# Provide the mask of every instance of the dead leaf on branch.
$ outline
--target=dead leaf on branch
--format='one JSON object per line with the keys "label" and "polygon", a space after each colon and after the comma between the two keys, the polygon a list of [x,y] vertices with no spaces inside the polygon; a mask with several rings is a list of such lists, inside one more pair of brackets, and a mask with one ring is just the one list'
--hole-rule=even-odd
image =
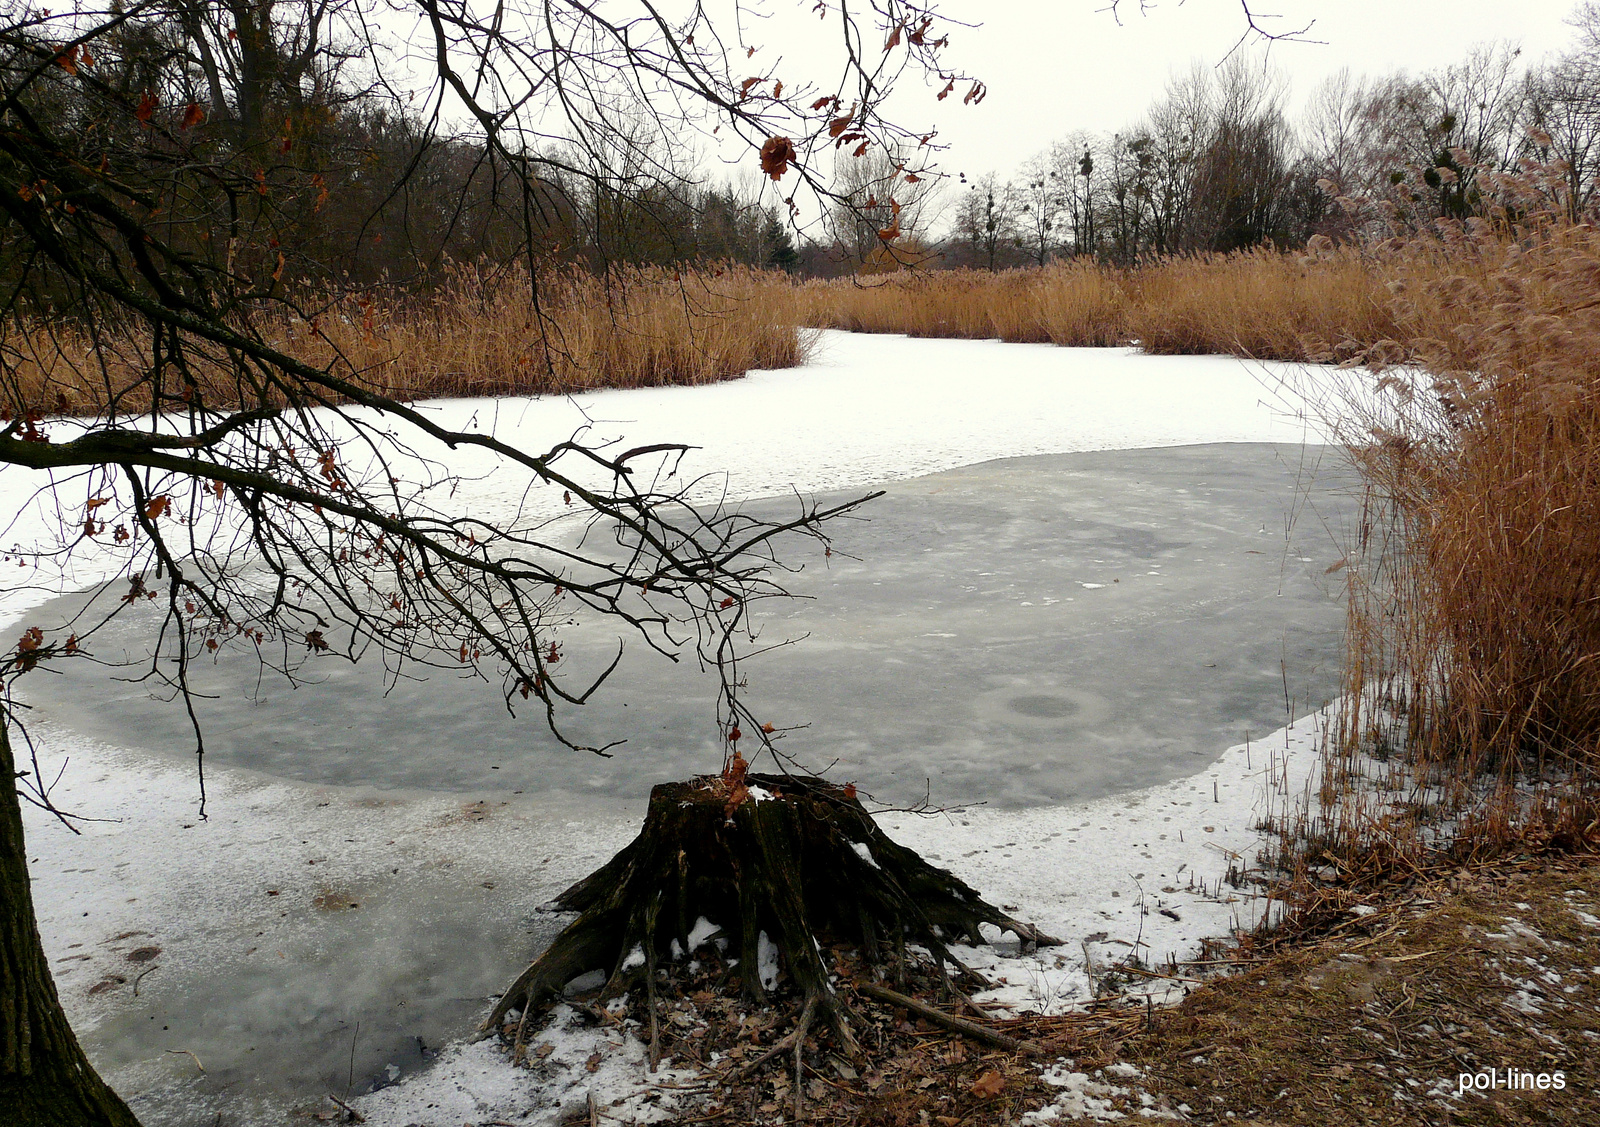
{"label": "dead leaf on branch", "polygon": [[42,630],[35,626],[27,629],[17,644],[17,657],[15,661],[16,667],[25,672],[34,668],[38,662],[38,650],[42,647],[44,638]]}
{"label": "dead leaf on branch", "polygon": [[774,181],[780,180],[791,163],[797,161],[797,155],[791,140],[787,137],[772,135],[764,144],[760,152],[761,170]]}

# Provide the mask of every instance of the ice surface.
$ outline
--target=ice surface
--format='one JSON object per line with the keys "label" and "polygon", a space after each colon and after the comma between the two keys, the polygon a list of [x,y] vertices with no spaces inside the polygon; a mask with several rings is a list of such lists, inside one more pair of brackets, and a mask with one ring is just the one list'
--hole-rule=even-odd
{"label": "ice surface", "polygon": [[[109,748],[36,720],[30,732],[45,748],[71,750],[45,759],[52,769],[66,767],[55,801],[86,818],[81,836],[52,832],[42,820],[29,824],[35,905],[64,1004],[89,1053],[149,1125],[211,1125],[222,1108],[234,1123],[282,1122],[285,1107],[384,1084],[389,1064],[410,1076],[481,1018],[485,1004],[559,928],[563,919],[535,909],[612,854],[636,829],[635,820],[572,804],[492,802],[272,782],[222,769],[209,777],[210,819],[194,817],[194,767]],[[139,963],[128,956],[152,948],[160,953]]]}
{"label": "ice surface", "polygon": [[[1342,609],[1338,586],[1322,579],[1353,513],[1347,472],[1321,448],[1216,443],[1207,446],[1010,458],[894,483],[855,520],[840,521],[831,560],[808,540],[790,545],[807,566],[788,585],[803,600],[761,604],[762,641],[797,640],[744,665],[755,714],[790,732],[781,750],[897,806],[931,794],[938,802],[1023,806],[1093,798],[1186,775],[1230,743],[1274,728],[1336,696]],[[209,761],[318,784],[493,795],[567,793],[640,800],[655,783],[715,769],[721,760],[713,709],[716,680],[691,660],[675,664],[636,644],[597,701],[562,715],[567,733],[583,743],[628,739],[609,761],[561,747],[533,709],[510,721],[498,685],[422,667],[385,689],[381,665],[326,658],[309,666],[313,683],[296,688],[263,677],[252,656],[236,649],[192,672]],[[154,611],[122,617],[92,640],[95,655],[135,666],[112,672],[80,661],[30,685],[30,701],[64,725],[107,742],[183,757],[194,747],[187,714],[144,683],[125,681],[145,660]],[[569,663],[601,668],[615,651],[614,634],[595,629],[563,635]],[[797,504],[792,498],[745,503],[745,510],[777,516]],[[47,626],[77,605],[70,597],[33,615]]]}

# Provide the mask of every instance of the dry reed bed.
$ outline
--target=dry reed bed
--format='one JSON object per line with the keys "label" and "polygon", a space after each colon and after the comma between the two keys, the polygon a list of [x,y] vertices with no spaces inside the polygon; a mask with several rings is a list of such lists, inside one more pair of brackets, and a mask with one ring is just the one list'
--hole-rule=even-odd
{"label": "dry reed bed", "polygon": [[1405,259],[1395,262],[1396,313],[1411,361],[1428,374],[1382,373],[1378,397],[1346,397],[1343,433],[1377,501],[1372,522],[1402,550],[1368,551],[1351,574],[1350,664],[1365,686],[1384,685],[1406,711],[1408,745],[1427,762],[1496,773],[1600,768],[1600,300],[1600,233],[1588,226],[1556,225],[1509,240],[1492,233],[1458,234],[1447,249],[1464,270],[1409,278]]}
{"label": "dry reed bed", "polygon": [[[445,397],[545,394],[593,389],[700,384],[737,377],[752,369],[791,367],[803,361],[806,350],[795,290],[784,276],[735,267],[693,272],[651,268],[613,270],[604,278],[573,269],[543,273],[535,291],[522,271],[493,272],[458,264],[432,292],[422,296],[380,291],[302,298],[298,314],[280,305],[254,316],[251,328],[272,347],[403,401]],[[101,333],[97,346],[71,323],[12,325],[0,332],[7,398],[18,408],[51,413],[99,413],[114,402],[120,411],[146,411],[151,399],[150,342],[130,334]],[[216,406],[252,401],[254,393],[240,389],[232,366],[192,345],[185,358],[205,400]],[[169,393],[182,377],[171,365],[162,375]]]}
{"label": "dry reed bed", "polygon": [[1075,346],[1107,346],[1138,342],[1146,352],[1165,354],[1229,353],[1263,359],[1319,362],[1346,356],[1398,333],[1381,263],[1370,254],[1328,248],[1318,253],[1294,256],[1261,249],[1232,255],[1178,259],[1127,269],[1068,262],[1021,270],[913,272],[811,284],[804,288],[804,314],[809,324],[869,332],[899,332],[915,336],[990,339]]}
{"label": "dry reed bed", "polygon": [[1299,923],[1338,917],[1343,905],[1327,891],[1330,871],[1344,889],[1426,877],[1467,863],[1600,850],[1600,240],[1600,231],[1546,216],[1512,229],[1462,228],[1389,246],[1386,261],[1397,333],[1372,348],[1319,410],[1350,451],[1368,487],[1366,511],[1348,565],[1347,689],[1318,793],[1276,819],[1282,842],[1263,857]]}

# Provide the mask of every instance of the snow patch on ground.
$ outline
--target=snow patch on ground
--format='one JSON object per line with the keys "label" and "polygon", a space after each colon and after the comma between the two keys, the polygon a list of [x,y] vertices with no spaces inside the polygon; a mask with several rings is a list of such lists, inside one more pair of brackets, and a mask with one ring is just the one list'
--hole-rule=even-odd
{"label": "snow patch on ground", "polygon": [[[1252,883],[1238,879],[1269,839],[1259,827],[1269,815],[1310,801],[1319,772],[1321,742],[1328,719],[1326,711],[1307,716],[1266,739],[1229,748],[1209,769],[1187,779],[1082,805],[1004,812],[975,809],[931,817],[900,814],[879,816],[888,835],[956,874],[1010,914],[1064,940],[1066,945],[1020,956],[1014,937],[994,935],[998,948],[954,946],[952,952],[996,983],[995,989],[974,995],[981,1004],[1000,1013],[1062,1013],[1086,1002],[1097,986],[1130,965],[1149,971],[1194,956],[1203,940],[1254,927],[1275,908]],[[1144,984],[1129,987],[1135,996],[1151,994],[1157,1002],[1181,996],[1186,987],[1179,979],[1141,977]]]}
{"label": "snow patch on ground", "polygon": [[546,1027],[528,1047],[528,1069],[512,1069],[493,1041],[452,1045],[425,1076],[389,1087],[358,1102],[369,1124],[449,1124],[514,1119],[520,1123],[552,1123],[593,1106],[601,1118],[614,1122],[651,1123],[680,1113],[702,1088],[695,1072],[671,1068],[667,1061],[652,1075],[647,1069],[647,1051],[631,1021],[600,1028],[588,1027],[573,1006],[561,1005],[553,1012]]}
{"label": "snow patch on ground", "polygon": [[758,938],[758,972],[760,981],[764,989],[770,991],[776,988],[779,971],[779,955],[777,947],[773,944],[765,931],[760,931]]}
{"label": "snow patch on ground", "polygon": [[1044,1069],[1040,1077],[1044,1082],[1061,1089],[1060,1094],[1045,1107],[1024,1113],[1020,1121],[1025,1124],[1051,1123],[1071,1120],[1105,1122],[1130,1118],[1181,1120],[1185,1117],[1180,1110],[1170,1108],[1134,1084],[1118,1085],[1115,1080],[1133,1081],[1144,1074],[1137,1066],[1120,1062],[1089,1074],[1075,1070],[1070,1059],[1064,1058]]}
{"label": "snow patch on ground", "polygon": [[722,929],[701,916],[696,921],[687,938],[689,946],[688,954],[692,954],[713,935]]}

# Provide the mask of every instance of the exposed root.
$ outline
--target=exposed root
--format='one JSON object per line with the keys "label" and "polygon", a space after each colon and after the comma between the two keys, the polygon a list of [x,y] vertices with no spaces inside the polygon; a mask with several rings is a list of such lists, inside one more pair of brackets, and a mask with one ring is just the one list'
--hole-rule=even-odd
{"label": "exposed root", "polygon": [[750,1001],[763,1004],[780,967],[802,1000],[796,1029],[760,1059],[794,1049],[798,1101],[802,1043],[819,1023],[847,1057],[860,1056],[849,1008],[831,983],[820,940],[854,945],[871,974],[905,985],[908,943],[926,948],[945,991],[981,1012],[951,980],[948,968],[978,987],[989,985],[948,950],[948,941],[982,942],[981,923],[1015,933],[1025,949],[1059,942],[989,905],[962,881],[886,837],[850,791],[817,779],[754,775],[732,783],[717,775],[655,787],[641,833],[601,868],[557,897],[555,907],[580,914],[507,990],[484,1023],[480,1037],[499,1029],[511,1009],[523,1009],[514,1047],[521,1049],[527,1012],[560,994],[569,981],[597,968],[609,975],[601,997],[617,997],[644,980],[653,1070],[660,1058],[657,980],[660,960],[692,957],[691,938],[726,952],[730,978]]}

